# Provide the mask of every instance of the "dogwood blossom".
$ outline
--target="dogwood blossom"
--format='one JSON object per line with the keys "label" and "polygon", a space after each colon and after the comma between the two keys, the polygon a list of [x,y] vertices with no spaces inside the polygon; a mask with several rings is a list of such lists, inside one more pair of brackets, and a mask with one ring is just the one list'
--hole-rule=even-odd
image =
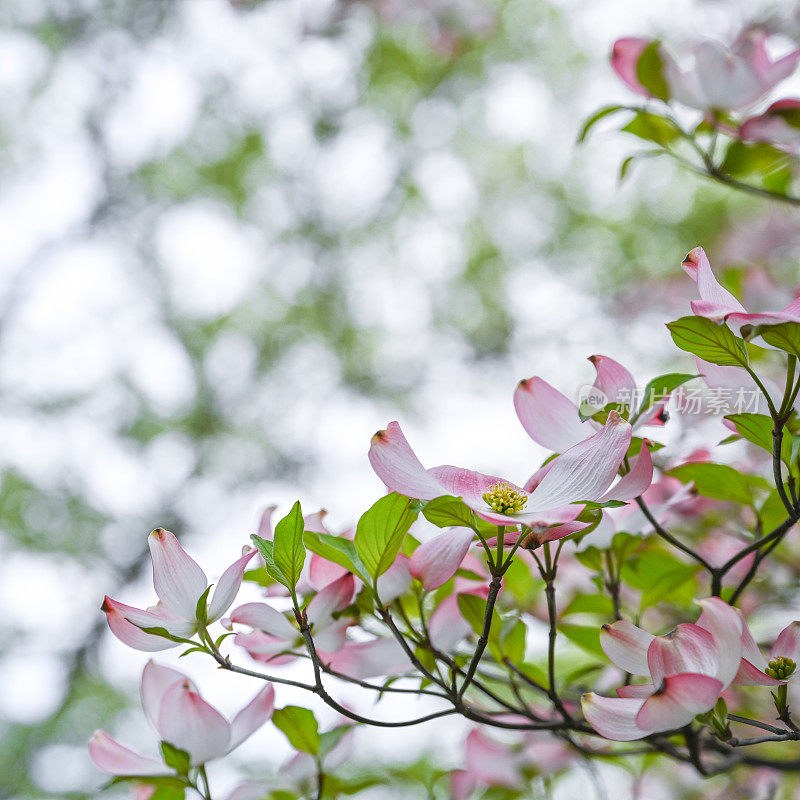
{"label": "dogwood blossom", "polygon": [[702,612],[696,624],[681,623],[671,634],[655,636],[624,620],[603,626],[600,637],[601,645],[611,661],[626,672],[650,677],[650,683],[623,686],[618,689],[619,698],[608,698],[589,693],[582,698],[583,714],[595,730],[608,739],[626,741],[642,738],[652,733],[678,728],[692,721],[695,716],[711,709],[720,695],[736,678],[742,658],[742,620],[739,612],[717,597],[699,600]]}
{"label": "dogwood blossom", "polygon": [[691,302],[692,311],[697,315],[719,322],[724,322],[737,331],[744,325],[773,325],[789,321],[800,322],[800,297],[794,300],[780,311],[749,313],[736,298],[719,284],[715,277],[706,254],[701,246],[690,251],[682,263],[683,270],[696,282],[700,299]]}
{"label": "dogwood blossom", "polygon": [[[697,42],[691,47],[686,59],[677,59],[661,45],[657,48],[663,67],[663,77],[668,87],[670,98],[686,106],[700,110],[740,110],[755,104],[794,72],[800,59],[800,50],[795,50],[777,59],[771,57],[767,48],[767,36],[763,31],[749,30],[742,33],[729,48],[717,40],[706,39]],[[637,68],[643,53],[655,41],[636,37],[626,37],[616,41],[612,47],[611,63],[620,78],[634,91],[645,96],[653,96],[641,82]]]}
{"label": "dogwood blossom", "polygon": [[800,153],[800,100],[794,99],[783,99],[773,103],[761,114],[748,118],[739,126],[738,135],[742,140],[767,143],[796,156]]}
{"label": "dogwood blossom", "polygon": [[219,580],[205,614],[205,620],[198,620],[198,603],[209,588],[208,580],[203,570],[182,548],[173,533],[159,528],[150,533],[148,541],[153,567],[153,582],[159,601],[156,605],[145,610],[126,605],[106,596],[102,608],[106,615],[109,627],[116,637],[132,648],[145,651],[155,651],[174,647],[181,643],[162,636],[145,632],[142,628],[163,628],[172,636],[184,638],[192,636],[203,621],[209,623],[220,619],[234,601],[242,582],[245,568],[256,552],[253,548],[245,547],[242,556],[226,569]]}
{"label": "dogwood blossom", "polygon": [[[556,452],[563,452],[589,436],[601,427],[591,419],[581,423],[578,405],[540,377],[535,376],[519,382],[514,394],[514,404],[517,415],[524,429],[535,442]],[[590,391],[604,397],[606,402],[630,406],[638,391],[637,383],[631,373],[615,360],[603,355],[593,355],[588,358],[596,370],[596,377]],[[634,431],[646,426],[663,424],[664,407],[669,399],[669,393],[656,399],[652,406],[633,420],[632,427]]]}
{"label": "dogwood blossom", "polygon": [[[271,717],[274,704],[274,689],[269,683],[230,721],[201,697],[194,683],[184,673],[151,661],[144,668],[141,684],[141,700],[148,720],[161,740],[188,754],[191,766],[198,766],[227,754],[247,739]],[[89,742],[89,755],[99,769],[112,775],[141,776],[154,776],[171,774],[174,770],[157,759],[140,755],[120,744],[104,731],[98,730]]]}
{"label": "dogwood blossom", "polygon": [[603,501],[623,498],[619,496],[628,492],[628,486],[622,486],[619,493],[611,486],[630,443],[632,427],[615,412],[611,412],[605,425],[599,432],[572,447],[537,471],[523,487],[501,478],[449,465],[425,469],[409,445],[398,424],[393,422],[373,436],[369,456],[373,469],[390,490],[422,500],[429,500],[445,495],[459,496],[481,518],[498,525],[535,525],[544,521],[562,523],[575,520],[581,509],[568,505],[582,501]]}

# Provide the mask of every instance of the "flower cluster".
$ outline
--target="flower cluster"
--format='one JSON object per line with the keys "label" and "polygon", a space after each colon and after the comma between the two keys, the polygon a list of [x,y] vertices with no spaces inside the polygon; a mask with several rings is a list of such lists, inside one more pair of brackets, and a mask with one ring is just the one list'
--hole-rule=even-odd
{"label": "flower cluster", "polygon": [[[624,161],[620,173],[623,178],[637,157],[665,153],[686,168],[733,188],[797,205],[800,199],[792,188],[797,179],[800,150],[800,100],[792,97],[773,98],[780,85],[795,72],[800,60],[800,49],[792,49],[775,58],[776,42],[763,29],[748,26],[728,45],[714,39],[702,39],[676,49],[658,40],[627,36],[614,42],[610,59],[612,68],[628,88],[647,101],[641,107],[617,105],[603,107],[586,122],[581,138],[600,120],[625,111],[629,119],[620,129],[648,143],[653,149],[635,154]],[[692,115],[691,111],[700,112],[701,118]]]}
{"label": "flower cluster", "polygon": [[[396,421],[372,436],[367,460],[387,490],[350,529],[335,534],[326,526],[324,511],[304,516],[299,502],[273,526],[271,506],[242,555],[224,570],[215,587],[173,534],[158,528],[149,537],[157,604],[144,610],[106,597],[103,606],[111,632],[126,645],[145,652],[178,647],[212,659],[221,669],[261,680],[265,687],[230,721],[206,701],[187,674],[150,661],[143,670],[141,692],[144,710],[160,742],[160,756],[137,754],[100,730],[90,741],[90,755],[99,769],[152,791],[163,784],[211,796],[205,764],[226,755],[271,719],[297,752],[279,776],[233,793],[232,800],[279,791],[322,794],[326,771],[338,766],[352,724],[411,725],[457,713],[476,725],[466,738],[467,763],[450,776],[453,797],[467,798],[486,785],[521,791],[541,753],[543,733],[594,735],[610,741],[644,740],[654,752],[678,754],[677,736],[696,743],[705,726],[717,740],[704,755],[694,743],[685,758],[698,766],[749,743],[732,736],[731,723],[769,730],[775,742],[800,736],[791,716],[787,686],[800,660],[800,622],[792,622],[777,636],[768,658],[760,651],[738,602],[756,577],[760,566],[800,519],[796,480],[800,476],[797,359],[800,355],[800,300],[778,311],[749,312],[716,280],[704,251],[696,247],[682,264],[698,291],[689,315],[667,324],[677,348],[695,356],[698,373],[659,374],[637,395],[634,374],[609,356],[593,355],[594,382],[576,403],[538,375],[518,382],[512,398],[523,431],[549,454],[525,481],[508,479],[453,465],[424,467]],[[679,388],[701,377],[709,387],[750,383],[764,401],[757,411],[726,415],[729,441],[747,441],[756,452],[735,465],[712,461],[710,449],[674,454],[654,439],[670,421],[669,405]],[[437,707],[423,716],[393,721],[364,715],[331,693],[341,681],[378,695],[401,693],[428,697]],[[305,689],[338,713],[345,723],[322,734],[309,708],[275,705],[275,685]],[[749,708],[742,687],[769,687],[782,727],[729,712]],[[772,360],[785,362],[786,389],[754,371],[749,355],[757,345]],[[559,640],[593,654],[590,668],[559,672]],[[546,656],[537,663],[527,660],[536,618],[548,628]],[[616,697],[606,696],[609,671],[599,651],[627,676]],[[730,522],[735,533],[691,538],[681,526],[702,529]],[[546,767],[566,763],[565,749],[572,739],[561,739]],[[492,726],[515,732],[516,738],[503,744],[484,732]],[[234,605],[244,581],[264,597]],[[687,623],[689,604],[699,593],[700,618]],[[572,613],[591,616],[592,625],[564,621]],[[657,636],[637,624],[646,615],[649,628],[673,630]],[[748,541],[741,536],[754,517],[758,521]],[[212,635],[209,627],[219,621],[224,632]],[[557,592],[572,599],[559,608]],[[768,470],[758,452],[772,456]],[[710,580],[706,597],[699,574]]]}

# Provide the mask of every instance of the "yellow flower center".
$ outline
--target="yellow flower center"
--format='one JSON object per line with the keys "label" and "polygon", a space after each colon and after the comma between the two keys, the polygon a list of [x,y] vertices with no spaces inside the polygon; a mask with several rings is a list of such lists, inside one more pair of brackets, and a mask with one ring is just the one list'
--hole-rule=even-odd
{"label": "yellow flower center", "polygon": [[788,678],[795,670],[797,665],[792,659],[783,657],[777,657],[770,661],[765,670],[766,674],[776,679],[781,680]]}
{"label": "yellow flower center", "polygon": [[528,498],[526,494],[522,491],[505,482],[499,481],[490,485],[487,490],[482,496],[483,500],[497,513],[504,514],[519,512],[525,507]]}

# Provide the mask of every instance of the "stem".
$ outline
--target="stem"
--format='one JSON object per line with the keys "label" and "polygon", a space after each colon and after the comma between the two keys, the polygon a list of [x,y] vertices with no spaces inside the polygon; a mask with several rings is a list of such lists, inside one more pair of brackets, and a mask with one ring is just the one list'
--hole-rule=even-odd
{"label": "stem", "polygon": [[[491,630],[494,608],[501,586],[502,577],[500,573],[494,575],[489,586],[482,632],[471,660],[464,680],[458,693],[458,698],[461,699],[472,681],[487,645]],[[497,539],[500,543],[500,535]]]}
{"label": "stem", "polygon": [[755,372],[749,366],[745,366],[744,368],[752,378],[762,393],[766,401],[772,418],[777,422],[779,417],[778,412],[771,397],[763,384]]}
{"label": "stem", "polygon": [[497,536],[496,549],[495,562],[493,565],[494,570],[500,571],[503,561],[504,540],[505,526],[499,525],[497,527]]}
{"label": "stem", "polygon": [[396,693],[422,695],[432,696],[448,700],[448,696],[435,690],[397,687],[392,685],[387,686],[374,684],[347,675],[337,671],[328,666],[324,662],[320,662],[320,666],[323,672],[333,677],[358,686],[367,689],[380,693]]}
{"label": "stem", "polygon": [[316,800],[322,800],[324,790],[325,776],[322,765],[321,758],[317,757],[316,762],[317,770],[316,774],[317,786]]}
{"label": "stem", "polygon": [[[762,559],[764,555],[771,551],[772,546],[765,551],[760,551],[754,558],[748,571],[735,590],[727,602],[733,606],[749,583],[751,582],[756,575]],[[763,538],[762,524],[759,517],[756,523],[756,540]]]}
{"label": "stem", "polygon": [[198,772],[203,786],[202,790],[197,789],[205,800],[212,800],[208,778],[206,771],[205,765],[201,765]]}
{"label": "stem", "polygon": [[705,172],[699,173],[711,179],[740,191],[761,197],[779,201],[796,207],[800,207],[800,198],[789,195],[777,194],[770,191],[764,188],[751,185],[738,180],[718,171],[715,167]]}
{"label": "stem", "polygon": [[708,571],[713,574],[716,570],[706,559],[678,540],[667,531],[658,522],[641,496],[635,499],[645,516],[653,527],[657,534],[666,541],[698,562]]}
{"label": "stem", "polygon": [[492,552],[485,538],[481,533],[476,524],[473,529],[483,548],[486,554],[488,564],[491,564],[493,560]]}
{"label": "stem", "polygon": [[378,610],[380,616],[404,651],[413,665],[422,675],[445,691],[449,693],[449,688],[438,676],[434,676],[419,660],[413,650],[409,647],[408,643],[402,633],[397,627],[388,609],[384,607]]}
{"label": "stem", "polygon": [[[702,161],[703,168],[700,168],[687,159],[667,148],[663,148],[664,152],[674,158],[695,174],[717,182],[745,193],[785,203],[796,207],[800,206],[800,198],[785,194],[777,194],[765,188],[752,185],[738,180],[720,171],[713,161],[712,152],[706,153],[689,133],[685,132],[675,120],[671,120],[683,135],[684,139],[691,145]],[[715,139],[712,143],[712,151],[716,143]]]}
{"label": "stem", "polygon": [[322,667],[310,631],[305,614],[296,607],[295,611],[311,662],[313,666],[315,681],[314,685],[257,672],[235,665],[212,644],[211,653],[222,669],[263,680],[298,687],[317,695],[330,707],[354,721],[379,727],[405,727],[423,723],[430,720],[455,713],[459,710],[454,707],[431,713],[422,717],[406,721],[389,722],[367,718],[355,713],[340,704],[327,693],[321,679]]}
{"label": "stem", "polygon": [[222,669],[278,684],[291,686],[309,691],[315,691],[315,687],[310,684],[290,679],[258,672],[233,664],[228,656],[223,656],[213,642],[209,640],[212,656]]}
{"label": "stem", "polygon": [[782,734],[786,732],[785,730],[769,724],[760,721],[747,718],[732,714],[728,714],[727,720],[759,728],[775,734]]}
{"label": "stem", "polygon": [[557,559],[551,559],[550,542],[545,542],[543,546],[544,562],[544,568],[542,572],[542,577],[545,581],[545,593],[547,605],[549,625],[548,644],[548,694],[553,704],[565,721],[571,721],[571,716],[567,711],[556,689],[555,666],[555,650],[557,635],[557,612],[554,583],[557,572]]}
{"label": "stem", "polygon": [[[512,713],[517,713],[527,716],[531,716],[530,712],[525,708],[517,708],[506,701],[486,686],[474,676],[470,684],[503,708]],[[431,647],[429,648],[435,657],[450,667],[453,672],[454,677],[458,675],[466,675],[465,671],[447,654]],[[456,689],[451,692],[451,697],[456,695]],[[488,676],[491,681],[493,676]],[[476,672],[476,676],[481,673]]]}
{"label": "stem", "polygon": [[788,497],[783,483],[782,472],[781,452],[783,437],[783,424],[776,420],[773,432],[773,475],[777,491],[784,506],[790,515],[795,513],[795,509]]}
{"label": "stem", "polygon": [[605,559],[608,572],[608,580],[604,583],[611,596],[613,605],[614,620],[617,621],[622,620],[620,604],[620,584],[618,576],[615,576],[612,552],[609,550],[605,552]]}
{"label": "stem", "polygon": [[797,364],[797,356],[790,354],[787,361],[787,376],[784,395],[781,406],[780,413],[782,419],[792,407],[792,391],[794,382],[795,372]]}
{"label": "stem", "polygon": [[740,747],[754,745],[769,742],[775,742],[795,740],[800,739],[800,732],[792,731],[788,731],[784,733],[777,735],[740,739],[732,738],[726,743],[732,747]]}
{"label": "stem", "polygon": [[741,560],[751,553],[759,550],[762,546],[773,542],[778,543],[788,531],[798,520],[797,512],[793,512],[793,514],[768,534],[744,548],[732,557],[724,564],[716,570],[720,575],[724,575]]}

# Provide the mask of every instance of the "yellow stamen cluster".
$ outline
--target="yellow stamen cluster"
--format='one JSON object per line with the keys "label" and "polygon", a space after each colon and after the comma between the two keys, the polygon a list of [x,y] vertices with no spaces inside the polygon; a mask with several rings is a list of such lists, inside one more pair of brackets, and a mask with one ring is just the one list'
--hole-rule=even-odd
{"label": "yellow stamen cluster", "polygon": [[775,679],[782,680],[787,678],[794,673],[797,665],[792,659],[783,657],[777,657],[770,661],[765,670],[766,674]]}
{"label": "yellow stamen cluster", "polygon": [[505,482],[499,481],[490,485],[487,490],[482,496],[483,500],[497,513],[504,514],[519,512],[525,507],[528,498],[526,494],[522,491]]}

